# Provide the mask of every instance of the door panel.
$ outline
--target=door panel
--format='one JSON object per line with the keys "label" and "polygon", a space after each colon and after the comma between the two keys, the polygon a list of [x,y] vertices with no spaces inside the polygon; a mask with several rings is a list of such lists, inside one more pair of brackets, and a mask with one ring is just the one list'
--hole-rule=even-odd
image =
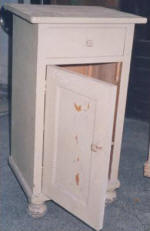
{"label": "door panel", "polygon": [[45,111],[45,124],[44,147],[43,192],[53,200],[97,230],[102,228],[105,202],[105,197],[107,185],[108,172],[111,144],[114,113],[116,93],[116,86],[94,79],[87,78],[87,77],[61,68],[50,66],[47,71],[47,83]]}
{"label": "door panel", "polygon": [[[89,144],[92,143],[93,133],[93,129],[94,129],[92,121],[94,121],[95,107],[95,102],[87,97],[75,93],[67,89],[60,88],[58,91],[59,96],[59,104],[57,122],[57,128],[59,133],[57,137],[57,152],[55,149],[55,155],[57,155],[57,162],[55,165],[55,169],[53,173],[53,177],[52,182],[63,190],[65,194],[69,196],[74,195],[74,199],[78,201],[78,200],[85,204],[87,200],[88,194],[88,190],[90,175],[90,162],[91,152]],[[63,167],[67,164],[67,168]],[[82,104],[83,109],[80,108]],[[86,153],[86,155],[83,154]]]}

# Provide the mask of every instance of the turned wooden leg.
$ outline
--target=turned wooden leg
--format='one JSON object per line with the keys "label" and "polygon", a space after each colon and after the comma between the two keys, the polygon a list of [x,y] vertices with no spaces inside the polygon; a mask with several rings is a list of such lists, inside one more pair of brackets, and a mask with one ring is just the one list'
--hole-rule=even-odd
{"label": "turned wooden leg", "polygon": [[120,187],[120,181],[118,180],[114,182],[109,181],[106,195],[106,203],[111,203],[115,200],[117,196],[116,189]]}
{"label": "turned wooden leg", "polygon": [[[147,162],[145,162],[145,164],[144,164],[144,176],[146,176],[146,177],[150,177],[150,160],[147,161]],[[150,159],[150,158],[149,158]]]}
{"label": "turned wooden leg", "polygon": [[116,191],[107,191],[106,196],[106,204],[112,203],[116,198],[117,196]]}
{"label": "turned wooden leg", "polygon": [[29,203],[28,208],[28,214],[34,218],[38,218],[42,217],[46,214],[47,208],[46,204],[43,202],[41,203]]}
{"label": "turned wooden leg", "polygon": [[144,176],[149,177],[150,177],[150,145],[149,143],[149,147],[148,160],[145,162],[144,167]]}

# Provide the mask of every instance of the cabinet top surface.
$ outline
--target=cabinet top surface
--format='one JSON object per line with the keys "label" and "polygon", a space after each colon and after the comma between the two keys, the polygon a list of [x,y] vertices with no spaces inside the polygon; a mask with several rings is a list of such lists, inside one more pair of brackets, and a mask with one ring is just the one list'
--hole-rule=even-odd
{"label": "cabinet top surface", "polygon": [[120,23],[134,23],[132,24],[139,23],[146,23],[146,18],[141,17],[136,15],[126,13],[116,10],[98,6],[82,6],[50,5],[39,5],[23,4],[7,3],[9,4],[5,4],[5,9],[6,9],[17,15],[30,22],[31,23],[86,23]]}

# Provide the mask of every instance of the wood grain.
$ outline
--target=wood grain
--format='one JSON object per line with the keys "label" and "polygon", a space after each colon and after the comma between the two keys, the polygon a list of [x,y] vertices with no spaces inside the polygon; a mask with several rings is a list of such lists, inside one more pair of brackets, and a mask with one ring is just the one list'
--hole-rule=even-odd
{"label": "wood grain", "polygon": [[93,64],[75,65],[62,65],[62,67],[75,72],[94,78],[117,85],[119,84],[121,72],[121,63],[106,63],[104,64]]}

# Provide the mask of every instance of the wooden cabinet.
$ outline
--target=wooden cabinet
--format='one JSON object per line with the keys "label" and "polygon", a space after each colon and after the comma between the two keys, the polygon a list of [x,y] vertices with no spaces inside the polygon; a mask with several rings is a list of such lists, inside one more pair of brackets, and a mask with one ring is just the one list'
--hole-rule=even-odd
{"label": "wooden cabinet", "polygon": [[13,61],[12,84],[12,116],[11,155],[9,161],[11,166],[29,198],[29,213],[34,217],[42,216],[46,211],[45,201],[53,200],[97,230],[102,229],[103,223],[105,199],[110,200],[116,197],[115,189],[119,186],[118,172],[126,97],[134,28],[134,23],[143,23],[147,20],[143,18],[100,7],[60,6],[41,6],[14,4],[7,4],[6,8],[14,13],[13,22]]}

